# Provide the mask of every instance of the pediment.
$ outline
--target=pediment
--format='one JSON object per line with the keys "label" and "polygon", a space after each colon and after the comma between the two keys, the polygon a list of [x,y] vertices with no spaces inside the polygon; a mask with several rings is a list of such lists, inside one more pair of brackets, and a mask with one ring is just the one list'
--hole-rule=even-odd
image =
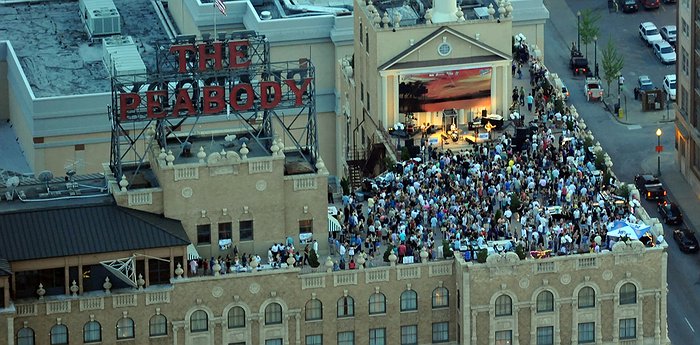
{"label": "pediment", "polygon": [[379,71],[401,68],[407,66],[420,67],[441,64],[444,60],[457,61],[461,61],[465,63],[473,63],[477,62],[511,60],[510,55],[488,45],[483,42],[447,27],[442,27],[431,33],[405,50],[395,56],[379,67]]}

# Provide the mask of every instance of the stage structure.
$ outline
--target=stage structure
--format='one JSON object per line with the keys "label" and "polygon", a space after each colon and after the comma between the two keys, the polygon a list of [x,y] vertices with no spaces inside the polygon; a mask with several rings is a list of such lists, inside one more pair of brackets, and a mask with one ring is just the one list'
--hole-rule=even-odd
{"label": "stage structure", "polygon": [[[147,154],[155,143],[164,149],[168,139],[186,143],[203,117],[210,117],[245,133],[269,154],[276,128],[284,132],[276,134],[285,141],[287,153],[293,150],[314,169],[318,155],[318,140],[315,101],[315,68],[308,59],[270,63],[269,43],[265,37],[254,32],[239,32],[211,39],[207,34],[200,40],[193,36],[182,36],[172,41],[157,43],[157,70],[143,75],[112,75],[112,105],[108,108],[112,129],[110,166],[115,176],[123,176],[125,167],[137,170],[126,179],[135,175],[147,161]],[[179,131],[183,128],[190,128],[185,135]],[[155,140],[143,140],[153,136]]]}

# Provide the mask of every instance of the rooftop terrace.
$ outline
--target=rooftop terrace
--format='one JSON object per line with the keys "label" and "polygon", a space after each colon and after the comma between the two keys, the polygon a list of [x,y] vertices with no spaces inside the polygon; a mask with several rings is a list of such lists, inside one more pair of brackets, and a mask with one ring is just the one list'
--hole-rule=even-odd
{"label": "rooftop terrace", "polygon": [[[0,37],[9,40],[12,44],[35,97],[45,97],[80,94],[103,93],[111,91],[108,72],[102,61],[102,46],[101,39],[90,41],[79,14],[79,6],[77,1],[52,1],[50,2],[6,4],[0,6]],[[168,38],[154,7],[151,1],[113,0],[121,15],[122,25],[122,35],[129,35],[133,37],[149,72],[155,68],[155,54],[151,42],[167,40]]]}

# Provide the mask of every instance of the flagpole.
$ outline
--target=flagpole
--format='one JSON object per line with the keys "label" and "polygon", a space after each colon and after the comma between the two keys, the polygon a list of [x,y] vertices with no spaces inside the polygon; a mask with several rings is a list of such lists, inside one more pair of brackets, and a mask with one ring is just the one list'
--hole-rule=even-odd
{"label": "flagpole", "polygon": [[215,41],[217,36],[216,19],[215,9],[216,5],[216,0],[214,0],[212,3],[212,12],[214,19],[214,34],[213,37]]}

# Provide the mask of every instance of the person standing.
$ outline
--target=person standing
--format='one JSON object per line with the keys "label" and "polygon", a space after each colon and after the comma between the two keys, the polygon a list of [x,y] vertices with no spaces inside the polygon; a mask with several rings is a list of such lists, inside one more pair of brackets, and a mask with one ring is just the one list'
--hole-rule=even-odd
{"label": "person standing", "polygon": [[534,102],[534,98],[530,92],[527,97],[527,103],[528,111],[530,112],[532,111],[532,107]]}
{"label": "person standing", "polygon": [[520,105],[523,106],[525,105],[525,100],[524,87],[521,86],[519,93],[519,97]]}

